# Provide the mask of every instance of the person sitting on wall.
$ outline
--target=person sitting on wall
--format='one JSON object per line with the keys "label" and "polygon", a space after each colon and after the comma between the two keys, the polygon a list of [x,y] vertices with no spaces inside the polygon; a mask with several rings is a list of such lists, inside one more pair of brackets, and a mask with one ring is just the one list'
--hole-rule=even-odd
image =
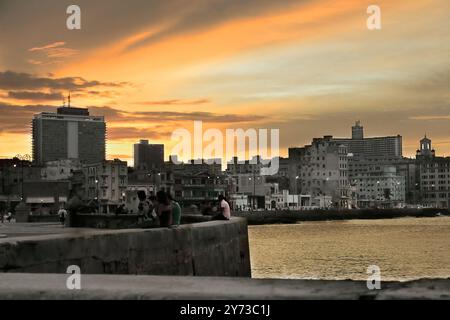
{"label": "person sitting on wall", "polygon": [[219,203],[218,207],[220,212],[211,219],[213,220],[229,220],[231,217],[231,210],[229,204],[223,195],[219,195],[218,199],[219,201]]}
{"label": "person sitting on wall", "polygon": [[159,217],[160,221],[160,226],[163,227],[168,227],[172,225],[172,206],[166,192],[165,192],[161,190],[156,194],[158,205],[157,203],[157,208],[156,212]]}
{"label": "person sitting on wall", "polygon": [[63,206],[61,206],[60,210],[58,212],[59,219],[62,225],[63,225],[64,227],[66,218],[67,214],[67,211],[65,210]]}
{"label": "person sitting on wall", "polygon": [[168,197],[170,202],[172,206],[172,225],[176,226],[180,225],[181,220],[182,210],[180,204],[175,200],[174,199],[170,193],[169,192]]}
{"label": "person sitting on wall", "polygon": [[138,210],[138,214],[142,216],[145,219],[143,220],[147,220],[149,219],[150,205],[149,201],[147,199],[145,191],[140,190],[137,194],[138,196],[139,201]]}
{"label": "person sitting on wall", "polygon": [[12,219],[12,213],[9,211],[6,217],[7,222],[9,222],[10,223]]}
{"label": "person sitting on wall", "polygon": [[156,196],[152,195],[148,197],[149,204],[149,208],[150,216],[153,220],[157,220],[158,218],[157,214],[156,213],[157,200]]}

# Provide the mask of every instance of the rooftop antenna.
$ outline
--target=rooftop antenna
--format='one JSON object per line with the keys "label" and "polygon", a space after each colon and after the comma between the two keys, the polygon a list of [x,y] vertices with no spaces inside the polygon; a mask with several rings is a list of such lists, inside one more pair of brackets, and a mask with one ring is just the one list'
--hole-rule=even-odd
{"label": "rooftop antenna", "polygon": [[66,101],[64,96],[63,99],[63,107],[65,107]]}
{"label": "rooftop antenna", "polygon": [[69,91],[68,100],[68,106],[70,109],[71,96]]}

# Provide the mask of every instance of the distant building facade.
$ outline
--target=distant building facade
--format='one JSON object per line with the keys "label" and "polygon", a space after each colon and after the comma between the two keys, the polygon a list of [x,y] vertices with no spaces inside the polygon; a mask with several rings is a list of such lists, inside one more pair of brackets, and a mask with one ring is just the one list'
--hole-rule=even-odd
{"label": "distant building facade", "polygon": [[373,170],[377,171],[372,174],[377,175],[380,167],[395,167],[397,175],[403,176],[405,183],[405,202],[408,204],[417,204],[420,198],[419,181],[419,177],[415,159],[402,157],[389,157],[381,155],[377,157],[371,157],[369,158],[350,154],[348,158],[349,171],[348,172],[350,182],[353,186],[355,178],[362,175],[371,175]]}
{"label": "distant building facade", "polygon": [[58,210],[68,202],[70,193],[70,181],[66,180],[52,181],[37,180],[35,181],[29,181],[24,183],[24,201],[30,208],[30,210],[33,215],[52,214],[57,214]]}
{"label": "distant building facade", "polygon": [[[193,204],[198,205],[204,201],[216,201],[219,194],[226,195],[228,192],[228,182],[222,171],[222,166],[219,159],[213,159],[209,160],[201,159],[197,159],[178,164],[171,161],[166,162],[163,170],[160,175],[160,189],[170,193],[185,206]],[[172,161],[176,158],[171,156]]]}
{"label": "distant building facade", "polygon": [[235,187],[233,191],[237,194],[244,194],[248,196],[268,196],[279,193],[279,187],[277,183],[273,183],[267,182],[267,176],[263,176],[250,174],[236,174],[231,176],[233,183]]}
{"label": "distant building facade", "polygon": [[289,148],[289,157],[291,164],[291,188],[294,194],[311,195],[312,206],[320,204],[323,206],[324,199],[331,199],[331,203],[327,206],[348,207],[351,200],[349,196],[350,186],[348,176],[348,150],[346,146],[337,141],[331,136],[324,136],[326,137],[313,139],[312,144],[301,148]]}
{"label": "distant building facade", "polygon": [[99,163],[86,165],[83,166],[83,171],[85,179],[85,200],[90,201],[94,201],[98,203],[99,213],[107,213],[114,212],[117,206],[126,202],[126,192],[128,184],[127,167],[127,162],[116,159],[114,160],[105,160]]}
{"label": "distant building facade", "polygon": [[105,159],[105,146],[106,124],[103,116],[90,116],[88,109],[69,107],[59,107],[56,113],[42,113],[35,115],[32,122],[33,154],[33,162],[38,165],[43,165],[47,162],[65,159],[77,159],[84,163],[97,163]]}
{"label": "distant building facade", "polygon": [[164,144],[149,144],[149,140],[141,140],[138,144],[134,144],[134,168],[137,170],[143,170],[145,171],[155,169],[161,169],[164,165]]}
{"label": "distant building facade", "polygon": [[11,159],[0,159],[0,202],[7,203],[15,202],[16,203],[20,202],[22,197],[26,198],[26,193],[24,184],[31,181],[36,181],[40,180],[41,171],[41,167],[34,167],[30,161],[22,160],[16,158]]}
{"label": "distant building facade", "polygon": [[51,181],[64,180],[68,180],[73,176],[74,172],[80,170],[82,167],[80,161],[75,159],[65,159],[61,160],[47,162],[41,171],[41,179],[44,180]]}
{"label": "distant building facade", "polygon": [[283,190],[279,193],[275,194],[266,197],[266,210],[293,210],[308,209],[311,205],[311,195],[294,195],[290,194],[288,190]]}
{"label": "distant building facade", "polygon": [[260,169],[268,164],[264,164],[260,156],[255,156],[250,160],[241,160],[237,157],[233,157],[227,164],[227,173],[231,175],[242,174],[255,174],[260,175]]}
{"label": "distant building facade", "polygon": [[419,170],[421,203],[427,206],[441,208],[446,208],[450,207],[450,157],[442,157],[436,156],[435,152],[432,148],[431,140],[425,136],[420,142],[420,147],[417,152],[416,159]]}
{"label": "distant building facade", "polygon": [[378,137],[364,138],[364,130],[359,121],[352,128],[352,138],[333,138],[333,140],[340,144],[347,146],[348,152],[355,155],[367,157],[379,157],[382,155],[390,157],[402,157],[402,138],[400,135],[394,136]]}
{"label": "distant building facade", "polygon": [[374,164],[368,166],[361,171],[355,172],[351,179],[352,191],[355,193],[351,196],[356,200],[358,208],[372,208],[376,207],[381,208],[391,208],[404,206],[405,202],[405,177],[398,174],[395,166],[385,166],[378,164]]}

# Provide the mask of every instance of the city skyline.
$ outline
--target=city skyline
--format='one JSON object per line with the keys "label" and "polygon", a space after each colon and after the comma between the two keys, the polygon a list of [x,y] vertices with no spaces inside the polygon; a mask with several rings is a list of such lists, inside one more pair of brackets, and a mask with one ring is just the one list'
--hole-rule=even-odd
{"label": "city skyline", "polygon": [[163,300],[171,303],[146,311],[171,318],[278,317],[305,311],[277,301],[346,300],[450,300],[450,59],[450,0],[91,0],[0,0],[0,300]]}
{"label": "city skyline", "polygon": [[[376,157],[383,154],[386,156],[395,157],[414,158],[421,147],[420,144],[422,140],[417,141],[418,148],[416,148],[415,155],[403,155],[402,135],[390,136],[366,136],[363,125],[358,119],[351,128],[351,135],[344,137],[338,137],[330,135],[324,135],[311,138],[310,142],[303,145],[296,145],[288,146],[286,151],[278,155],[274,155],[269,152],[266,157],[261,158],[267,160],[278,158],[289,158],[290,149],[295,149],[304,148],[312,145],[315,140],[327,139],[330,138],[341,144],[354,146],[349,149],[349,154],[352,154],[352,148],[355,148],[356,153],[366,153],[370,157]],[[130,167],[136,167],[135,159],[138,155],[135,150],[139,146],[150,146],[163,148],[159,151],[161,155],[154,154],[157,158],[152,160],[150,159],[144,161],[159,161],[160,156],[163,161],[172,162],[171,157],[176,157],[174,162],[187,163],[198,160],[220,160],[223,166],[233,163],[236,159],[240,161],[247,161],[254,160],[261,157],[259,150],[250,150],[250,145],[246,142],[245,158],[241,154],[235,153],[228,157],[221,158],[198,156],[193,153],[194,157],[187,157],[180,158],[179,154],[170,152],[164,153],[165,144],[149,144],[149,140],[141,139],[130,145],[134,148],[131,156],[125,156],[123,160],[127,161]],[[69,106],[58,107],[55,113],[46,112],[39,114],[35,114],[32,122],[34,127],[36,119],[47,117],[60,120],[67,121],[64,117],[75,112],[84,112],[87,114],[86,118],[104,121],[103,116],[99,116],[89,117],[89,110],[85,109],[73,108]],[[62,143],[63,153],[52,160],[79,159],[78,154],[75,158],[69,156],[70,152],[65,149],[76,148],[78,153],[79,143],[78,138],[69,143],[73,138],[66,140],[66,127],[59,135],[64,136],[64,140],[57,142]],[[42,161],[26,153],[36,165],[44,165],[46,161]],[[23,155],[18,154],[8,157],[0,157],[2,159],[21,158]],[[106,153],[105,160],[115,160],[120,158],[114,157],[109,157]],[[34,155],[35,151],[36,143],[32,142],[31,150]],[[30,132],[32,139],[35,134],[35,129],[33,128]],[[107,148],[108,140],[103,142],[103,147]],[[88,144],[85,144],[85,150],[89,149]],[[75,110],[64,112],[65,107],[69,110]],[[356,135],[354,131],[355,127],[358,132]],[[427,133],[422,138],[427,139]],[[100,154],[105,149],[99,149]],[[53,151],[55,155],[59,152]],[[442,156],[438,151],[437,155]],[[104,136],[104,132],[99,135]],[[77,121],[83,121],[81,118]]]}
{"label": "city skyline", "polygon": [[[194,120],[202,120],[207,128],[280,128],[280,156],[286,156],[288,147],[308,145],[313,138],[328,135],[348,137],[355,120],[361,120],[366,130],[366,136],[403,136],[403,155],[414,156],[420,139],[427,133],[440,155],[450,155],[450,130],[447,124],[450,118],[450,99],[448,88],[449,19],[444,0],[407,2],[378,1],[382,14],[383,29],[369,32],[366,27],[366,1],[346,1],[337,5],[329,1],[246,1],[231,5],[220,1],[206,1],[193,8],[183,6],[182,1],[174,0],[169,2],[137,1],[125,4],[119,1],[110,1],[107,5],[78,0],[82,15],[82,30],[74,31],[65,29],[66,9],[70,2],[30,1],[26,6],[33,5],[33,10],[25,10],[22,2],[0,1],[0,36],[10,45],[0,48],[0,158],[10,158],[18,154],[31,153],[30,124],[34,114],[42,112],[55,112],[70,91],[72,96],[72,106],[89,108],[94,116],[104,115],[108,126],[107,158],[120,158],[132,164],[133,144],[142,139],[167,145],[166,160],[172,147],[170,136],[174,129],[181,127],[191,128]],[[6,28],[12,17],[16,28]]]}

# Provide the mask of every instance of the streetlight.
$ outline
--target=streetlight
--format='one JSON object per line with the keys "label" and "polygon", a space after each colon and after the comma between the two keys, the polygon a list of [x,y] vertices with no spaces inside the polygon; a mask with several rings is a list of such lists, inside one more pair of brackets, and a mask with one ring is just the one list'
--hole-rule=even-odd
{"label": "streetlight", "polygon": [[[25,200],[24,195],[24,162],[26,161],[30,162],[32,159],[32,157],[28,154],[21,155],[19,154],[14,157],[20,160],[21,168],[21,201],[23,201]],[[18,164],[14,164],[14,168],[16,168]]]}
{"label": "streetlight", "polygon": [[255,207],[256,201],[256,176],[255,167],[253,167],[253,209],[257,209]]}
{"label": "streetlight", "polygon": [[97,200],[98,212],[99,215],[100,213],[100,202],[99,185],[99,180],[97,179],[95,179],[96,189],[96,196],[95,200]]}

